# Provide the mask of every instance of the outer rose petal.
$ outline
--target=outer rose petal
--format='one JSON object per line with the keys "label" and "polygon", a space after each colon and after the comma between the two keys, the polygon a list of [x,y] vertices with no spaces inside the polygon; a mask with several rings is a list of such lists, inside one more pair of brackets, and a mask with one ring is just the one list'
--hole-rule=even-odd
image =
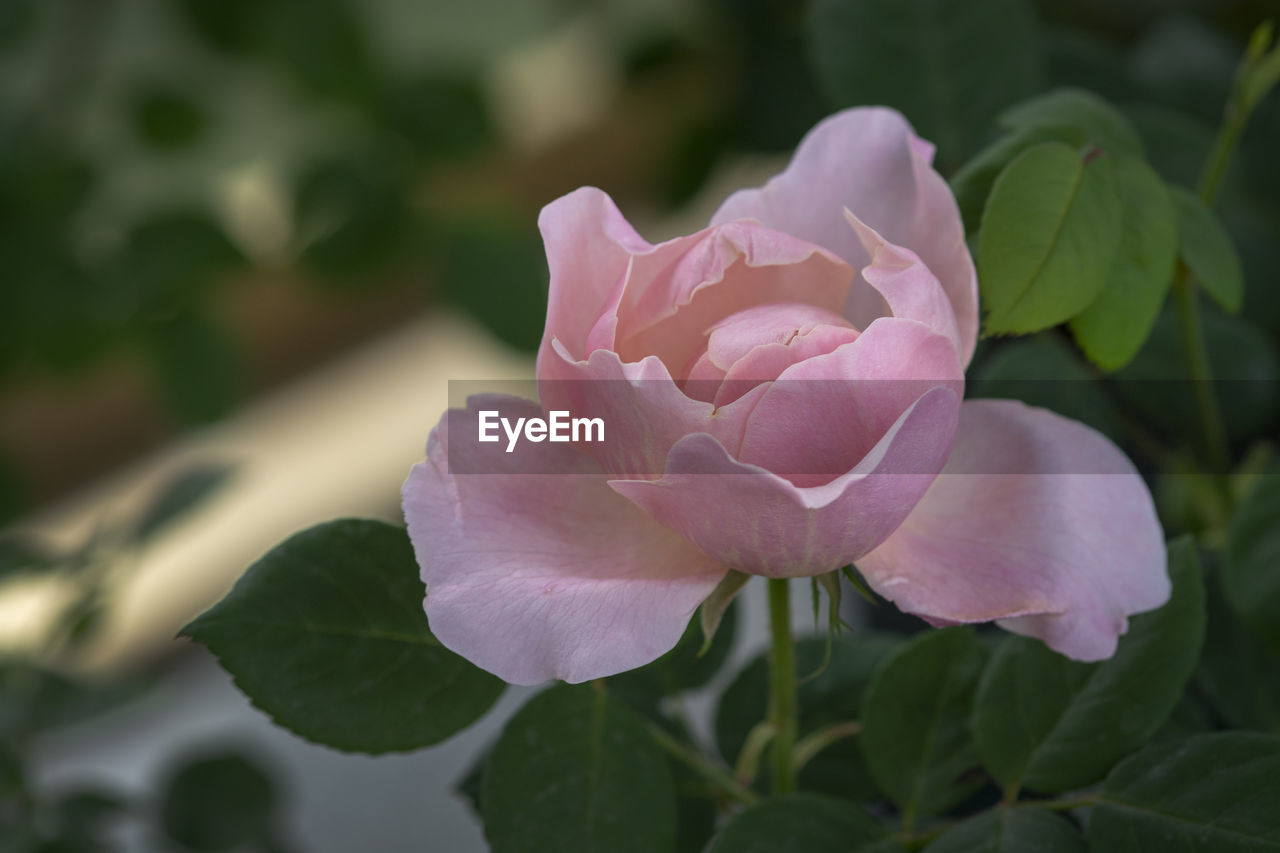
{"label": "outer rose petal", "polygon": [[601,316],[615,309],[633,254],[650,251],[652,247],[630,226],[607,193],[592,187],[583,187],[553,201],[542,209],[538,221],[545,247],[550,276],[548,307],[542,350],[546,350],[552,338],[557,338],[578,357],[584,357],[588,335]]}
{"label": "outer rose petal", "polygon": [[[816,125],[801,142],[787,168],[761,188],[740,191],[730,196],[711,219],[713,224],[748,218],[827,248],[860,271],[870,257],[842,217],[844,207],[892,243],[917,253],[941,282],[954,311],[962,345],[961,361],[967,364],[975,347],[978,325],[978,300],[976,274],[964,240],[964,232],[957,205],[945,181],[930,165],[932,148],[918,139],[905,119],[897,112],[883,108],[854,108],[835,114]],[[865,328],[872,319],[883,314],[883,300],[864,283],[853,290],[845,314],[859,328]]]}
{"label": "outer rose petal", "polygon": [[613,480],[608,484],[723,564],[742,571],[774,577],[810,576],[832,571],[864,554],[884,540],[902,522],[943,465],[953,437],[959,400],[952,388],[935,387],[908,409],[856,468],[824,485],[802,488],[762,468],[737,461],[711,435],[686,435],[671,451],[665,475],[657,481]]}
{"label": "outer rose petal", "polygon": [[[562,444],[518,442],[513,453],[505,453],[505,441],[483,445],[475,441],[478,408],[500,409],[507,417],[542,416],[536,403],[489,394],[469,400],[467,410],[450,410],[428,440],[427,461],[414,466],[403,488],[403,506],[409,532],[428,592],[424,606],[433,632],[445,646],[513,684],[536,684],[556,677],[574,683],[618,673],[652,661],[676,645],[697,605],[714,589],[726,570],[610,490],[594,460]],[[500,473],[450,474],[449,462],[456,468]],[[449,431],[457,437],[449,455]]]}
{"label": "outer rose petal", "polygon": [[1079,660],[1101,660],[1114,654],[1118,636],[1127,630],[1127,615],[1161,606],[1170,594],[1163,537],[1148,489],[1127,458],[1105,437],[1080,423],[1012,401],[980,400],[963,403],[956,443],[946,468],[899,529],[857,564],[871,586],[902,609],[939,624],[999,620],[1003,628],[1040,638],[1057,651]]}

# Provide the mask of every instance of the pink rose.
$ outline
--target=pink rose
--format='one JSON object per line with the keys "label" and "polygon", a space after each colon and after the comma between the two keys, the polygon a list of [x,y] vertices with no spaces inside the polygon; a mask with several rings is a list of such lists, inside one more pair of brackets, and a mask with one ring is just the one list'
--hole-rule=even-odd
{"label": "pink rose", "polygon": [[[863,107],[831,116],[806,135],[788,168],[763,187],[732,194],[703,231],[654,246],[638,236],[603,192],[585,187],[547,205],[539,219],[550,267],[549,308],[536,370],[543,404],[496,396],[475,398],[442,419],[403,488],[404,513],[428,591],[425,607],[434,634],[449,648],[512,683],[581,682],[643,665],[674,647],[695,610],[730,569],[773,577],[813,576],[854,562],[876,592],[937,625],[995,620],[1077,659],[1110,657],[1130,614],[1159,606],[1169,597],[1163,539],[1146,486],[1121,452],[1098,432],[1054,414],[1008,401],[962,401],[964,369],[974,350],[979,323],[976,279],[955,200],[931,163],[933,151],[895,111]],[[479,412],[491,409],[513,422],[559,410],[600,417],[608,430],[603,443],[478,442]]]}

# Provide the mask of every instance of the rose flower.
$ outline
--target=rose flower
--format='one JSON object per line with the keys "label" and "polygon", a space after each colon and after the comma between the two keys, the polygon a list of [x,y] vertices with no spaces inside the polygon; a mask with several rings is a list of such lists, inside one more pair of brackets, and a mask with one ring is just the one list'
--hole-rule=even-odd
{"label": "rose flower", "polygon": [[[979,317],[977,280],[954,197],[931,165],[933,150],[892,110],[860,107],[825,119],[803,139],[788,167],[764,186],[730,195],[703,231],[655,245],[641,238],[602,191],[584,187],[549,204],[539,218],[550,270],[549,307],[536,367],[542,404],[489,394],[445,415],[402,489],[405,517],[427,589],[425,608],[432,630],[444,645],[509,682],[582,681],[642,666],[675,646],[694,611],[730,570],[776,578],[820,575],[854,563],[876,593],[936,625],[992,621],[1083,661],[1110,657],[1130,615],[1161,605],[1169,596],[1163,539],[1149,492],[1132,465],[1108,439],[1080,423],[1012,401],[963,401],[964,372],[976,345]],[[559,409],[604,421],[604,442],[479,442],[476,427],[481,410],[497,410],[513,422]]]}

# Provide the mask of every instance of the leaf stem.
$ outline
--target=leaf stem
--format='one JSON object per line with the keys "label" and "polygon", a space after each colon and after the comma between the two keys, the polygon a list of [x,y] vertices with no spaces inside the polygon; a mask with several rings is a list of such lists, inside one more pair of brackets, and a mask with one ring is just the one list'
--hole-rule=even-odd
{"label": "leaf stem", "polygon": [[770,578],[768,582],[770,622],[772,637],[770,660],[770,692],[768,718],[774,728],[775,733],[772,745],[772,769],[773,793],[780,796],[795,790],[796,770],[793,756],[797,735],[796,669],[794,642],[790,624],[789,580]]}
{"label": "leaf stem", "polygon": [[841,740],[857,735],[862,730],[859,721],[845,721],[828,725],[820,728],[800,740],[796,745],[794,752],[793,764],[797,775],[809,761],[823,750]]}
{"label": "leaf stem", "polygon": [[709,783],[736,801],[745,805],[751,805],[759,802],[759,797],[754,791],[738,782],[729,771],[699,751],[684,744],[655,724],[649,722],[648,727],[650,733],[658,745],[679,761],[701,776]]}
{"label": "leaf stem", "polygon": [[1230,467],[1230,451],[1223,420],[1213,385],[1213,375],[1200,317],[1199,302],[1195,280],[1191,277],[1185,264],[1179,261],[1173,289],[1180,336],[1182,340],[1185,362],[1199,416],[1202,438],[1207,459],[1212,469],[1211,474],[1220,491],[1225,488],[1225,477]]}

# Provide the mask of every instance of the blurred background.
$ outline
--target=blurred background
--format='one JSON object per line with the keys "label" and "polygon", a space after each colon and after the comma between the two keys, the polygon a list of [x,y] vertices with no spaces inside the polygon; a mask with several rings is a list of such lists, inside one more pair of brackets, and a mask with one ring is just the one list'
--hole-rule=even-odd
{"label": "blurred background", "polygon": [[[1210,146],[1244,41],[1261,20],[1280,17],[1277,0],[806,0],[0,0],[0,738],[0,850],[484,850],[479,826],[451,789],[519,698],[512,694],[475,730],[443,747],[375,762],[314,747],[277,730],[248,706],[204,651],[172,636],[223,593],[250,562],[290,532],[340,514],[397,518],[398,487],[446,403],[448,379],[526,377],[545,316],[546,271],[535,223],[541,205],[584,183],[606,189],[644,236],[654,241],[699,228],[728,191],[766,179],[816,120],[843,105],[885,103],[901,109],[938,148],[937,167],[948,176],[991,140],[994,117],[1013,102],[1061,85],[1089,88],[1121,106],[1143,135],[1151,161],[1168,179],[1192,186]],[[1226,407],[1233,437],[1275,433],[1280,320],[1280,101],[1273,95],[1255,115],[1219,205],[1247,272],[1246,310],[1234,317],[1204,306],[1215,369],[1240,383]],[[1105,382],[1029,386],[1028,396],[1127,440],[1115,400],[1129,398],[1157,436],[1195,428],[1137,380],[1179,368],[1173,322],[1164,317],[1138,360]],[[1067,339],[1053,333],[984,346],[971,371],[974,381],[1094,377]],[[1190,523],[1173,486],[1161,492],[1167,529]],[[738,661],[764,632],[748,618]]]}

